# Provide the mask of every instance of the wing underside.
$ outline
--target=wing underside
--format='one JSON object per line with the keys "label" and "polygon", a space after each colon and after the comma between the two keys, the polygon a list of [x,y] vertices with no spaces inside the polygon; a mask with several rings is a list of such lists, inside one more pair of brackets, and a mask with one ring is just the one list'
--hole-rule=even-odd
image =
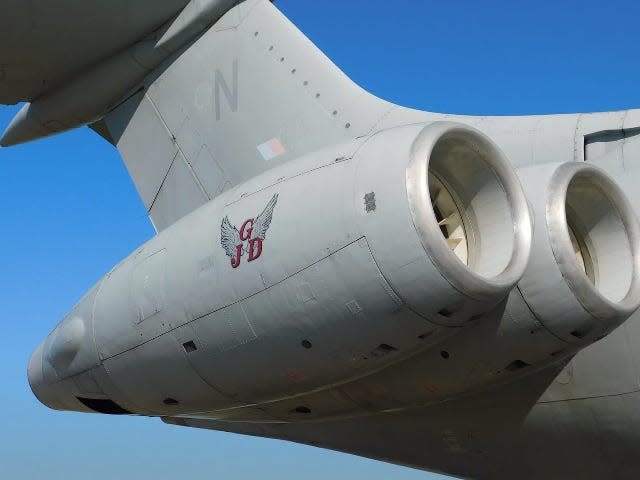
{"label": "wing underside", "polygon": [[30,101],[59,86],[90,66],[103,60],[144,37],[174,16],[187,4],[189,0],[111,0],[107,2],[71,0],[52,1],[48,0],[6,0],[2,2],[0,17],[0,104],[12,104],[22,101]]}

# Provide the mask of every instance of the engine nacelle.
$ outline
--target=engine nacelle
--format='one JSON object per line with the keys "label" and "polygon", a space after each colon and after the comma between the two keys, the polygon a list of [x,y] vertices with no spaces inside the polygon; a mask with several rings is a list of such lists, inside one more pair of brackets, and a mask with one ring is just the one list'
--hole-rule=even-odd
{"label": "engine nacelle", "polygon": [[[526,200],[515,172],[499,148],[480,132],[467,126],[446,122],[438,122],[423,128],[415,126],[398,128],[375,135],[358,151],[357,197],[366,207],[359,212],[361,225],[383,274],[412,309],[438,325],[457,326],[478,318],[492,308],[506,296],[523,274],[530,253],[531,221]],[[366,206],[368,198],[375,200],[373,209]]]}
{"label": "engine nacelle", "polygon": [[519,171],[535,220],[535,229],[531,262],[519,284],[519,288],[528,306],[541,323],[554,334],[567,342],[578,344],[590,343],[606,335],[632,314],[640,304],[640,227],[630,202],[615,181],[600,169],[585,163],[571,162],[560,164],[547,164],[524,168]]}
{"label": "engine nacelle", "polygon": [[500,150],[484,135],[469,127],[445,122],[396,128],[320,151],[269,171],[225,193],[165,230],[116,267],[60,326],[34,357],[30,369],[33,389],[42,401],[56,408],[170,415],[221,410],[290,398],[362,378],[412,356],[460,330],[452,327],[478,320],[506,297],[526,269],[531,240],[531,218],[519,179]]}

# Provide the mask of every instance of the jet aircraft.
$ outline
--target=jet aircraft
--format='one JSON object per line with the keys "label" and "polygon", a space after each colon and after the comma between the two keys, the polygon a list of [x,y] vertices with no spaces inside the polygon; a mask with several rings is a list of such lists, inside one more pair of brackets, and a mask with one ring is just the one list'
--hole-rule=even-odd
{"label": "jet aircraft", "polygon": [[[3,148],[87,125],[118,149],[158,234],[117,265],[86,294],[33,353],[27,370],[32,391],[42,403],[56,410],[156,417],[169,424],[288,440],[466,478],[639,478],[640,394],[637,382],[640,290],[640,191],[636,188],[640,150],[640,110],[602,113],[508,117],[447,115],[410,109],[379,99],[352,82],[267,0],[176,0],[98,3],[66,0],[53,11],[44,0],[12,4],[5,13],[18,31],[26,10],[49,19],[16,48],[1,41],[0,103],[27,102],[0,137]],[[100,27],[100,32],[69,24],[71,12]],[[119,22],[118,9],[128,9],[130,22]],[[71,32],[52,43],[58,31]]]}

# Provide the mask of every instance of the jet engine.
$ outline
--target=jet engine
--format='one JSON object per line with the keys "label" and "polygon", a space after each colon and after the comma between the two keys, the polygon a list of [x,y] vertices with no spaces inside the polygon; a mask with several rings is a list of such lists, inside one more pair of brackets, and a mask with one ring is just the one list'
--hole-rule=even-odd
{"label": "jet engine", "polygon": [[[301,397],[314,395],[314,415],[327,416],[360,409],[338,393],[365,391],[399,385],[392,399],[377,399],[381,409],[393,408],[482,386],[500,375],[516,375],[516,367],[552,361],[560,338],[569,343],[568,353],[605,335],[636,310],[640,301],[640,227],[628,201],[613,180],[596,168],[581,162],[524,167],[517,174],[498,147],[480,131],[459,124],[441,122],[393,128],[355,141],[321,150],[269,171],[224,194],[165,230],[121,263],[70,313],[33,357],[29,370],[32,387],[42,402],[56,408],[168,415],[197,413],[208,417],[258,421],[288,421],[310,410]],[[541,322],[551,334],[530,336],[531,322]],[[530,310],[533,321],[522,319],[514,304]],[[493,375],[473,375],[480,365]],[[497,343],[489,350],[477,342]],[[431,378],[425,391],[423,377]],[[266,405],[257,410],[246,405]],[[434,357],[436,344],[442,351]]]}
{"label": "jet engine", "polygon": [[501,301],[521,277],[527,264],[531,238],[531,222],[526,200],[515,172],[502,152],[491,140],[475,129],[455,123],[437,122],[424,128],[408,127],[391,130],[374,136],[358,151],[357,198],[366,203],[367,196],[375,198],[376,211],[360,208],[361,224],[382,272],[409,306],[435,323],[448,326],[461,325],[480,316]]}
{"label": "jet engine", "polygon": [[536,318],[557,337],[574,344],[590,343],[604,336],[629,317],[640,306],[640,229],[637,218],[628,199],[613,179],[600,169],[582,162],[532,166],[522,169],[519,173],[530,202],[536,225],[533,243],[531,262],[519,284],[520,292]]}
{"label": "jet engine", "polygon": [[[480,320],[506,297],[523,275],[529,257],[532,231],[530,213],[519,179],[501,150],[481,132],[460,124],[440,122],[395,128],[311,154],[271,170],[223,194],[159,234],[109,273],[94,291],[56,331],[55,341],[45,342],[30,365],[31,384],[39,399],[55,407],[166,415],[199,412],[212,416],[221,410],[281,400],[351,382],[409,358],[459,331],[457,327]],[[343,406],[335,399],[337,411]]]}

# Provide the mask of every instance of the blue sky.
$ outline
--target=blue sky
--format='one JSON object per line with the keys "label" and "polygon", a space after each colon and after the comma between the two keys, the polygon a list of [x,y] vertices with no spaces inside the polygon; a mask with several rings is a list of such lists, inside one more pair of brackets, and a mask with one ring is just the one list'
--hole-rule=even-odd
{"label": "blue sky", "polygon": [[[432,478],[436,476],[342,454],[280,442],[167,426],[156,420],[52,412],[39,404],[29,390],[25,370],[31,351],[84,292],[117,262],[154,233],[116,150],[87,129],[82,129],[24,146],[0,150],[0,325],[3,331],[0,353],[0,397],[4,409],[0,426],[0,478],[55,479],[160,479],[164,478],[287,479],[365,478],[402,480]],[[600,2],[536,2],[468,1],[430,2],[416,0],[327,2],[304,0],[278,0],[277,5],[353,79],[377,95],[401,104],[427,110],[477,114],[524,114],[640,108],[640,63],[638,59],[640,5],[632,0]],[[4,127],[19,107],[0,107],[0,129]]]}

